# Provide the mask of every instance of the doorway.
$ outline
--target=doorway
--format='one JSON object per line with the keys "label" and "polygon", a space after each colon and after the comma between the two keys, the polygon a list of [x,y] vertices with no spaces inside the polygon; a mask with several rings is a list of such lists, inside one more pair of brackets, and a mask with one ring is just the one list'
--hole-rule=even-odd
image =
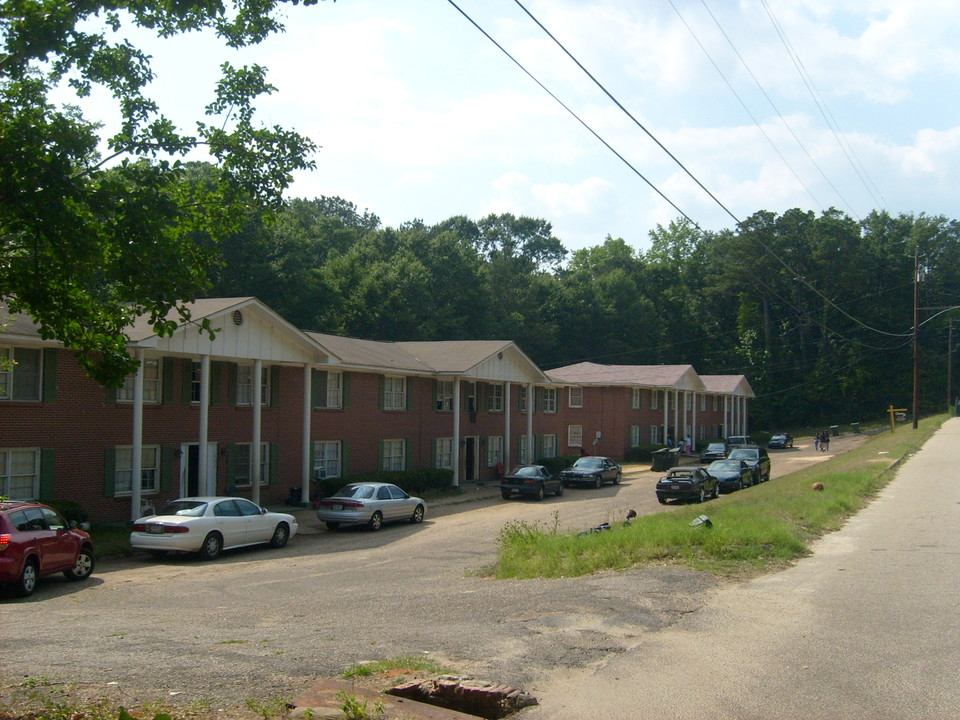
{"label": "doorway", "polygon": [[199,487],[199,466],[200,448],[199,443],[182,443],[180,450],[180,497],[190,497],[204,495],[216,495],[217,479],[217,443],[207,443],[207,487],[203,488]]}
{"label": "doorway", "polygon": [[479,462],[480,456],[479,441],[479,437],[475,436],[469,436],[465,438],[464,466],[465,474],[465,482],[477,482],[479,478]]}

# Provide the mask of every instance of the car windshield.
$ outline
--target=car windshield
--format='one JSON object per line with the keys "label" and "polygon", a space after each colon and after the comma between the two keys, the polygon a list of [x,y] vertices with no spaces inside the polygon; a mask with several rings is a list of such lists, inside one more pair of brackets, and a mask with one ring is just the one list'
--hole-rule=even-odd
{"label": "car windshield", "polygon": [[742,449],[737,449],[731,452],[730,459],[741,459],[745,460],[756,459],[758,454],[756,450],[741,448]]}
{"label": "car windshield", "polygon": [[581,457],[575,462],[573,467],[577,468],[594,469],[600,469],[603,465],[602,459],[598,457],[591,457]]}
{"label": "car windshield", "polygon": [[723,443],[712,443],[708,445],[707,450],[709,452],[722,451],[725,447]]}
{"label": "car windshield", "polygon": [[335,493],[335,497],[339,497],[359,499],[372,499],[375,495],[375,487],[371,485],[350,484],[343,487]]}
{"label": "car windshield", "polygon": [[783,434],[775,434],[777,435],[773,435],[771,439],[773,440],[777,440],[781,441],[786,439],[786,436]]}
{"label": "car windshield", "polygon": [[159,514],[162,515],[174,515],[196,517],[202,517],[207,507],[207,502],[193,500],[177,500],[167,504]]}
{"label": "car windshield", "polygon": [[708,471],[738,471],[740,467],[739,461],[735,462],[727,461],[717,461],[708,466]]}
{"label": "car windshield", "polygon": [[514,476],[525,477],[535,477],[539,475],[539,468],[535,466],[521,466],[514,469],[510,474]]}

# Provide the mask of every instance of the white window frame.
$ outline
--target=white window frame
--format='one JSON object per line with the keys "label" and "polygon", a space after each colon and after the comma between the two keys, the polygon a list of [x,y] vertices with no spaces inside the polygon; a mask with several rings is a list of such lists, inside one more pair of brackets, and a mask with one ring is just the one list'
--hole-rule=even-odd
{"label": "white window frame", "polygon": [[528,447],[528,435],[525,434],[518,437],[518,462],[521,464],[528,464],[533,461],[529,458]]}
{"label": "white window frame", "polygon": [[650,444],[660,444],[660,440],[661,426],[659,425],[653,424],[649,426],[649,440]]}
{"label": "white window frame", "polygon": [[557,435],[553,434],[546,434],[541,437],[542,454],[541,457],[546,458],[558,457],[558,446]]}
{"label": "white window frame", "polygon": [[584,447],[583,442],[583,425],[568,425],[567,432],[567,447],[573,447],[580,448]]}
{"label": "white window frame", "polygon": [[[0,448],[0,494],[16,500],[36,499],[39,495],[39,486],[41,465],[40,448]],[[28,456],[32,457],[32,472],[25,472],[25,467],[14,467],[15,456],[21,458],[21,461],[27,460]],[[17,486],[25,486],[29,481],[30,487],[30,494],[23,496],[13,489],[13,477],[18,478]],[[22,478],[30,478],[25,482]],[[13,470],[17,471],[15,476]]]}
{"label": "white window frame", "polygon": [[[27,402],[39,402],[42,398],[43,358],[43,351],[37,348],[20,348],[13,346],[0,346],[0,401]],[[22,353],[36,353],[36,378],[31,384],[31,392],[26,395],[22,394],[24,375],[29,379],[29,375],[23,368],[23,360],[17,361],[17,352]],[[17,366],[22,368],[18,371]]]}
{"label": "white window frame", "polygon": [[435,409],[438,411],[452,411],[453,407],[453,386],[454,384],[452,380],[437,380],[436,386]]}
{"label": "white window frame", "polygon": [[383,398],[383,409],[393,411],[402,410],[406,410],[406,377],[402,376],[384,375]]}
{"label": "white window frame", "polygon": [[388,439],[382,441],[383,454],[381,471],[401,471],[406,469],[406,442],[402,439]]}
{"label": "white window frame", "polygon": [[[252,443],[237,443],[233,480],[235,487],[252,487]],[[260,456],[260,486],[265,486],[269,484],[270,458],[270,443],[262,441]],[[237,470],[243,467],[244,454],[247,473],[245,479],[237,474]]]}
{"label": "white window frame", "polygon": [[313,462],[312,475],[314,480],[321,480],[341,477],[343,469],[342,464],[342,443],[338,441],[321,441],[313,441]]}
{"label": "white window frame", "polygon": [[503,412],[504,408],[504,401],[505,393],[503,383],[492,383],[488,385],[487,412]]}
{"label": "white window frame", "polygon": [[[142,445],[141,450],[141,493],[145,495],[159,493],[161,454],[160,445]],[[115,461],[114,470],[114,495],[119,497],[132,495],[132,446],[116,446],[114,454]]]}
{"label": "white window frame", "polygon": [[248,406],[252,405],[253,380],[252,376],[254,365],[240,364],[237,369],[236,394],[236,404],[239,406]]}
{"label": "white window frame", "polygon": [[568,407],[573,408],[583,408],[583,388],[579,386],[568,388]]}
{"label": "white window frame", "polygon": [[636,387],[631,388],[631,409],[637,410],[642,409],[642,388]]}
{"label": "white window frame", "polygon": [[557,388],[552,388],[544,387],[542,390],[542,412],[546,414],[555,414],[557,411]]}
{"label": "white window frame", "polygon": [[660,409],[660,390],[650,390],[650,410],[656,410]]}
{"label": "white window frame", "polygon": [[445,438],[437,438],[435,441],[435,456],[434,460],[436,468],[445,469],[453,469],[453,437],[447,437]]}
{"label": "white window frame", "polygon": [[503,436],[488,436],[486,446],[486,467],[492,467],[503,462]]}
{"label": "white window frame", "polygon": [[[161,376],[159,359],[153,358],[145,358],[142,363],[143,371],[143,403],[148,404],[156,404],[160,402],[161,394]],[[136,373],[125,376],[124,385],[117,390],[117,402],[132,402],[134,398],[134,388]]]}
{"label": "white window frame", "polygon": [[340,371],[327,371],[326,403],[326,408],[341,409],[343,404],[343,373]]}
{"label": "white window frame", "polygon": [[713,411],[719,411],[720,407],[720,396],[718,395],[714,395],[713,398]]}
{"label": "white window frame", "polygon": [[642,427],[638,425],[630,426],[630,447],[633,448],[639,447],[642,443]]}
{"label": "white window frame", "polygon": [[469,412],[475,412],[478,410],[477,403],[477,382],[465,382],[465,401],[464,405],[466,410]]}
{"label": "white window frame", "polygon": [[700,402],[700,411],[705,412],[707,409],[707,394],[699,394]]}
{"label": "white window frame", "polygon": [[518,388],[518,411],[522,414],[527,414],[527,402],[528,390],[527,386],[523,385]]}

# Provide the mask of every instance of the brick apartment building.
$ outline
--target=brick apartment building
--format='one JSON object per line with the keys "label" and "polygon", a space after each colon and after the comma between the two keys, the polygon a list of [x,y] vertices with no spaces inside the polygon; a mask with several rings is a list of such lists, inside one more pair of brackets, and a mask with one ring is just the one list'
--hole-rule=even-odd
{"label": "brick apartment building", "polygon": [[129,350],[142,364],[120,389],[102,387],[84,374],[71,351],[40,337],[32,318],[0,311],[0,356],[13,364],[0,369],[0,495],[74,500],[96,520],[130,519],[174,497],[201,494],[236,494],[264,504],[282,503],[296,487],[305,502],[311,499],[311,481],[369,471],[435,467],[453,468],[455,484],[491,479],[493,468],[581,451],[623,458],[632,446],[691,438],[694,442],[747,431],[747,400],[754,395],[744,376],[699,376],[691,366],[612,366],[584,363],[543,372],[511,341],[379,342],[300,331],[254,297],[199,300],[190,307],[194,322],[208,319],[218,331],[213,340],[193,323],[181,325],[170,337],[158,337],[144,321],[129,328]]}

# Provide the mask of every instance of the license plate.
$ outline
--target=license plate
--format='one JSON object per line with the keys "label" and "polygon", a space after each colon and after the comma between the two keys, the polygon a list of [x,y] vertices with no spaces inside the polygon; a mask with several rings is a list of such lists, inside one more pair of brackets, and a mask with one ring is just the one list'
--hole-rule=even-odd
{"label": "license plate", "polygon": [[152,534],[163,534],[164,529],[162,525],[158,524],[148,524],[146,527],[147,533]]}
{"label": "license plate", "polygon": [[330,506],[330,509],[334,511],[341,511],[344,507],[340,504],[334,504]]}
{"label": "license plate", "polygon": [[680,488],[680,486],[676,484],[675,484],[671,486],[671,489],[675,490],[679,490]]}

